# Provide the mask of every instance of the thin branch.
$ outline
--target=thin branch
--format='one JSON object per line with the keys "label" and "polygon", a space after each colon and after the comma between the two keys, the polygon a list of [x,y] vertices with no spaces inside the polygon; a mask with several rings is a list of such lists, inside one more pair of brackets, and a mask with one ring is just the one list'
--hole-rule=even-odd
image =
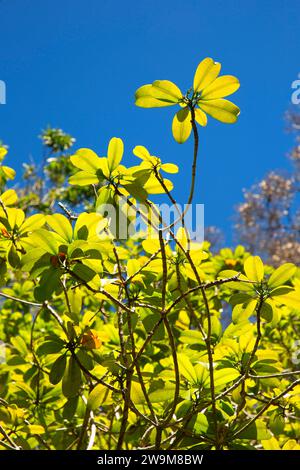
{"label": "thin branch", "polygon": [[296,381],[291,384],[282,392],[274,397],[263,407],[261,409],[256,415],[241,428],[232,435],[232,439],[235,439],[252,424],[261,416],[262,416],[264,412],[277,401],[281,398],[283,397],[297,385],[300,384],[300,379],[297,379]]}
{"label": "thin branch", "polygon": [[261,375],[248,374],[248,377],[255,379],[260,379],[282,377],[288,377],[296,375],[300,375],[300,371],[299,370],[297,371],[290,371],[278,373],[271,374]]}
{"label": "thin branch", "polygon": [[41,307],[43,306],[43,304],[30,301],[25,300],[9,295],[2,292],[0,292],[0,296],[10,300],[16,301],[24,304],[32,306]]}

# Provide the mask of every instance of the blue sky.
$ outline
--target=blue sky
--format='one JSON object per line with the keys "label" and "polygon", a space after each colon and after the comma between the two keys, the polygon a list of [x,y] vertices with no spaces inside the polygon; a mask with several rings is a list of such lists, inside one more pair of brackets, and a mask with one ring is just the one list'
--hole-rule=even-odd
{"label": "blue sky", "polygon": [[32,156],[37,162],[41,154],[41,144],[37,137],[41,130],[48,125],[62,128],[76,137],[76,147],[90,147],[104,156],[109,138],[116,136],[124,139],[126,152],[125,163],[134,165],[136,158],[130,152],[135,145],[144,145],[165,161],[177,162],[181,172],[173,178],[175,185],[174,196],[183,204],[187,195],[192,154],[192,140],[181,146],[173,140],[170,129],[174,108],[145,110],[134,106],[134,92],[139,86],[157,79],[171,79],[184,91],[191,85],[195,68],[202,58],[209,56],[222,63],[222,73],[235,75],[240,79],[241,88],[231,99],[242,108],[239,122],[231,127],[210,119],[208,127],[200,130],[200,150],[195,202],[205,203],[205,225],[218,225],[231,238],[233,208],[242,198],[242,189],[259,180],[268,170],[289,167],[285,156],[293,144],[293,137],[285,132],[284,112],[291,104],[291,84],[299,74],[300,16],[298,0],[183,0],[132,0],[128,2],[117,0],[0,0],[0,79],[7,83],[7,105],[0,105],[0,138],[11,147],[6,161],[21,173],[21,164]]}

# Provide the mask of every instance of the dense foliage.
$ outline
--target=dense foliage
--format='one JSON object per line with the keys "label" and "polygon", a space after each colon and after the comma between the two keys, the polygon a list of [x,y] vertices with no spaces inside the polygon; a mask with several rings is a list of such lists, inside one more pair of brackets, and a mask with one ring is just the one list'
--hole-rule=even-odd
{"label": "dense foliage", "polygon": [[[293,263],[286,263],[275,269],[239,246],[234,250],[224,248],[216,256],[210,252],[209,243],[192,240],[185,224],[185,213],[181,213],[176,224],[166,225],[157,207],[149,198],[154,194],[162,194],[174,205],[172,180],[164,178],[164,173],[171,175],[179,171],[175,163],[164,163],[142,146],[135,147],[132,153],[140,159],[136,166],[126,167],[122,161],[124,148],[121,138],[111,138],[106,156],[100,157],[90,149],[79,149],[69,157],[68,153],[74,143],[72,138],[58,129],[48,129],[42,136],[46,152],[44,170],[39,174],[34,165],[25,167],[24,186],[7,190],[6,183],[16,175],[11,168],[1,165],[0,231],[1,267],[1,300],[0,337],[2,341],[0,373],[0,449],[299,449],[300,389],[298,358],[300,321],[300,270]],[[142,87],[136,93],[136,104],[142,107],[181,106],[172,123],[173,137],[181,144],[193,133],[192,178],[189,203],[193,202],[198,148],[198,124],[206,125],[208,115],[227,123],[235,123],[239,112],[238,107],[223,98],[238,89],[238,80],[231,76],[218,77],[221,65],[205,58],[198,66],[192,88],[184,95],[175,84],[164,79]],[[143,221],[145,227],[127,238],[120,235],[138,219]],[[2,161],[8,151],[3,145],[0,150]],[[121,209],[114,220],[111,208]]]}

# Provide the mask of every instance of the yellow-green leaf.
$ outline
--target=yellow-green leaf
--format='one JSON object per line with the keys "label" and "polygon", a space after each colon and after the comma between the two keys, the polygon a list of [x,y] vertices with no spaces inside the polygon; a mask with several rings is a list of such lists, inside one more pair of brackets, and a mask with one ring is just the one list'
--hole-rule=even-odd
{"label": "yellow-green leaf", "polygon": [[207,125],[207,115],[199,108],[195,108],[194,113],[195,111],[195,119],[197,123],[204,127],[205,126]]}
{"label": "yellow-green leaf", "polygon": [[130,395],[132,400],[135,405],[139,405],[145,403],[145,398],[142,389],[141,385],[136,381],[132,381],[131,386],[131,390]]}
{"label": "yellow-green leaf", "polygon": [[81,371],[76,361],[73,357],[70,357],[69,362],[66,369],[63,377],[62,386],[62,391],[64,396],[68,398],[76,396],[78,392],[79,388],[81,384]]}
{"label": "yellow-green leaf", "polygon": [[165,171],[166,172],[171,174],[175,174],[178,173],[178,166],[174,164],[171,163],[161,164],[161,170]]}
{"label": "yellow-green leaf", "polygon": [[236,379],[240,376],[239,372],[235,369],[231,368],[222,368],[224,369],[216,370],[214,372],[214,383],[216,388],[218,387],[222,387],[228,383],[235,380]]}
{"label": "yellow-green leaf", "polygon": [[61,214],[52,214],[54,215],[50,215],[46,216],[46,221],[49,226],[65,241],[68,243],[71,243],[73,238],[73,232],[72,227],[69,221],[66,217]]}
{"label": "yellow-green leaf", "polygon": [[174,103],[172,102],[161,101],[153,97],[153,88],[151,84],[148,84],[141,87],[136,91],[135,96],[135,104],[140,107],[146,108],[159,107],[174,105]]}
{"label": "yellow-green leaf", "polygon": [[8,152],[6,148],[4,147],[0,147],[0,161],[2,161],[7,154]]}
{"label": "yellow-green leaf", "polygon": [[108,157],[108,167],[110,171],[111,172],[112,172],[117,168],[120,163],[122,159],[124,150],[124,146],[123,141],[119,138],[113,137],[109,142],[107,159]]}
{"label": "yellow-green leaf", "polygon": [[244,264],[244,269],[247,276],[251,281],[259,282],[263,279],[264,275],[264,268],[263,263],[260,257],[258,256],[249,256],[246,260]]}
{"label": "yellow-green leaf", "polygon": [[201,95],[201,99],[207,100],[222,98],[231,94],[235,92],[240,86],[239,80],[235,77],[230,75],[226,75],[219,77],[215,80],[208,86],[204,89]]}
{"label": "yellow-green leaf", "polygon": [[157,80],[152,83],[152,96],[155,98],[160,100],[164,102],[175,104],[179,102],[182,98],[182,94],[180,90],[173,82],[166,80]]}
{"label": "yellow-green leaf", "polygon": [[286,263],[276,269],[272,274],[269,279],[268,284],[271,288],[277,287],[282,285],[287,281],[292,278],[295,273],[297,269],[297,268],[294,264],[290,263]]}
{"label": "yellow-green leaf", "polygon": [[16,174],[15,170],[9,167],[5,166],[1,166],[1,168],[6,178],[13,180],[14,179]]}
{"label": "yellow-green leaf", "polygon": [[186,107],[187,108],[180,109],[175,115],[172,124],[172,130],[173,136],[176,141],[181,144],[185,142],[189,137],[191,133],[192,128],[191,119],[191,114],[188,108]]}
{"label": "yellow-green leaf", "polygon": [[224,123],[232,124],[236,122],[237,118],[240,113],[240,109],[233,103],[227,100],[223,99],[217,99],[213,100],[201,100],[197,103],[201,109],[212,117]]}
{"label": "yellow-green leaf", "polygon": [[69,184],[81,186],[84,186],[92,184],[97,184],[99,180],[96,174],[91,174],[84,171],[80,171],[73,175],[69,178]]}
{"label": "yellow-green leaf", "polygon": [[98,169],[102,167],[101,160],[97,155],[95,152],[90,149],[86,148],[81,148],[73,155],[69,158],[74,166],[86,172],[90,173],[95,174]]}
{"label": "yellow-green leaf", "polygon": [[56,359],[51,368],[49,376],[49,380],[51,384],[55,385],[59,383],[61,381],[65,371],[66,365],[66,356],[67,355],[63,354]]}
{"label": "yellow-green leaf", "polygon": [[0,198],[2,202],[5,206],[9,206],[13,205],[18,201],[18,197],[16,191],[12,189],[9,189],[2,194]]}
{"label": "yellow-green leaf", "polygon": [[37,425],[33,425],[29,424],[28,426],[27,424],[27,429],[30,434],[35,435],[41,435],[45,433],[45,430],[43,426]]}
{"label": "yellow-green leaf", "polygon": [[200,62],[196,70],[194,77],[193,87],[195,92],[199,92],[212,83],[216,79],[220,72],[221,68],[221,64],[216,62],[211,58],[206,58]]}
{"label": "yellow-green leaf", "polygon": [[95,410],[100,407],[98,406],[110,404],[112,403],[111,395],[111,391],[107,389],[108,388],[101,384],[97,384],[93,389],[89,395],[88,399],[87,404],[88,409],[93,410],[91,411]]}
{"label": "yellow-green leaf", "polygon": [[179,367],[181,375],[190,382],[192,383],[196,383],[197,381],[197,374],[189,358],[185,355],[181,353],[177,355]]}
{"label": "yellow-green leaf", "polygon": [[[143,189],[149,194],[162,194],[166,191],[164,189],[157,179],[153,176],[151,176],[144,185]],[[171,181],[167,179],[163,179],[164,184],[168,191],[170,191],[173,189],[173,185]]]}
{"label": "yellow-green leaf", "polygon": [[21,209],[13,208],[8,208],[6,210],[8,217],[8,221],[11,228],[15,228],[16,227],[20,228],[23,223],[25,218],[25,214]]}
{"label": "yellow-green leaf", "polygon": [[153,403],[161,403],[166,401],[173,400],[175,387],[174,383],[167,381],[168,382],[164,382],[163,387],[155,390],[149,394],[149,398],[152,404]]}
{"label": "yellow-green leaf", "polygon": [[284,295],[276,296],[273,300],[277,303],[281,303],[291,308],[291,309],[300,310],[300,292],[298,291],[294,291]]}
{"label": "yellow-green leaf", "polygon": [[39,229],[29,236],[32,242],[33,243],[40,248],[44,248],[43,249],[50,254],[57,255],[58,253],[58,248],[61,243],[61,239],[58,239],[57,235],[53,232],[49,232],[48,230],[43,229]]}
{"label": "yellow-green leaf", "polygon": [[133,154],[139,158],[143,160],[148,161],[151,159],[151,156],[147,148],[143,146],[139,145],[137,146],[135,146],[133,150]]}
{"label": "yellow-green leaf", "polygon": [[20,234],[23,234],[27,232],[31,232],[40,228],[44,225],[45,221],[45,216],[42,214],[34,214],[26,219],[22,225],[20,230]]}

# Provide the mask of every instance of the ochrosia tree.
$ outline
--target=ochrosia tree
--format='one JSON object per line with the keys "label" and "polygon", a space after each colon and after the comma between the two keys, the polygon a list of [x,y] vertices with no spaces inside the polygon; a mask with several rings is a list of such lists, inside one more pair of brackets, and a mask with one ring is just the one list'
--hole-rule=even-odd
{"label": "ochrosia tree", "polygon": [[[18,191],[5,188],[7,180],[14,178],[14,170],[1,166],[0,234],[2,299],[0,323],[1,354],[0,379],[0,448],[5,449],[298,449],[300,384],[297,351],[299,347],[300,270],[289,262],[274,270],[239,246],[235,250],[223,249],[216,255],[211,255],[208,243],[199,244],[191,239],[185,223],[186,213],[181,213],[172,195],[173,183],[163,175],[177,173],[178,167],[173,163],[166,163],[139,144],[132,152],[141,160],[134,167],[126,167],[123,162],[124,145],[120,138],[111,138],[105,156],[100,157],[91,149],[79,149],[69,158],[64,152],[72,147],[72,138],[58,130],[48,130],[43,135],[43,140],[50,153],[47,165],[48,190],[31,166],[25,168],[25,186]],[[198,66],[192,87],[185,95],[170,81],[158,80],[136,91],[136,104],[141,107],[180,106],[171,124],[175,140],[181,144],[193,133],[194,151],[191,159],[192,177],[188,204],[193,202],[198,150],[198,124],[205,127],[208,115],[226,123],[235,123],[239,113],[238,107],[224,98],[238,89],[239,81],[231,75],[219,76],[221,65],[206,57]],[[179,211],[177,222],[168,225],[151,199],[151,194],[163,194]],[[139,217],[147,228],[127,239],[120,237],[120,231],[134,222]],[[109,208],[121,209],[113,225]],[[28,181],[36,181],[39,196],[34,195]],[[63,186],[62,175],[69,175],[69,187]],[[2,146],[0,153],[2,160],[7,152]],[[55,213],[54,204],[58,199],[60,203]]]}

